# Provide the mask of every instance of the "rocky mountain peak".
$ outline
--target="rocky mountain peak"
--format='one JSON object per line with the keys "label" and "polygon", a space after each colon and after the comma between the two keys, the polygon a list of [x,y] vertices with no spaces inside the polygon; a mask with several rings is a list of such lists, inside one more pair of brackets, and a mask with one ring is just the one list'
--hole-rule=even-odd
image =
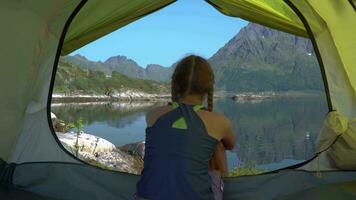
{"label": "rocky mountain peak", "polygon": [[157,64],[148,64],[146,67],[146,71],[149,71],[160,70],[165,67],[162,66]]}
{"label": "rocky mountain peak", "polygon": [[84,56],[79,54],[75,54],[73,57],[79,60],[84,61],[90,61]]}
{"label": "rocky mountain peak", "polygon": [[246,27],[242,28],[238,34],[234,37],[213,55],[212,60],[214,57],[218,57],[218,59],[223,59],[232,56],[243,58],[246,58],[252,56],[256,59],[262,56],[271,51],[276,52],[283,51],[291,49],[298,49],[307,53],[313,52],[313,48],[311,43],[308,39],[299,37],[291,34],[286,33],[273,29],[257,24],[249,23]]}
{"label": "rocky mountain peak", "polygon": [[108,58],[104,63],[108,64],[121,63],[128,62],[132,62],[136,64],[137,66],[138,64],[136,62],[131,59],[127,58],[126,56],[118,55],[117,56],[113,56]]}

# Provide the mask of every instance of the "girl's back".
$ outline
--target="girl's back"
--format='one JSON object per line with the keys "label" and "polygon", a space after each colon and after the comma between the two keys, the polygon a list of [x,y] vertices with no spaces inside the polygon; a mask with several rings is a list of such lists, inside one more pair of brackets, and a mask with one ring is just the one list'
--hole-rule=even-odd
{"label": "girl's back", "polygon": [[[192,200],[205,199],[222,199],[221,187],[212,187],[212,177],[217,178],[219,183],[219,175],[209,172],[209,170],[220,169],[219,164],[211,161],[219,160],[212,156],[217,154],[216,147],[220,146],[224,148],[231,149],[235,141],[229,120],[222,115],[215,113],[201,110],[203,100],[207,95],[208,99],[208,108],[212,111],[212,103],[213,75],[211,68],[205,59],[195,56],[189,56],[181,61],[177,66],[172,77],[172,100],[180,103],[173,103],[173,106],[165,106],[157,108],[148,113],[147,118],[146,141],[146,145],[144,161],[144,168],[140,180],[137,184],[137,191],[136,195],[140,198],[152,200],[171,199],[171,200],[180,199]],[[219,153],[224,156],[224,150]],[[196,74],[199,70],[200,75]]]}
{"label": "girl's back", "polygon": [[[137,185],[137,194],[142,197],[157,200],[165,199],[178,200],[184,199],[188,200],[203,199],[209,200],[214,199],[213,193],[211,189],[211,180],[208,173],[208,164],[215,147],[219,141],[207,134],[203,123],[193,109],[193,106],[182,104],[177,108],[166,113],[159,118],[152,126],[147,129],[146,137],[145,164],[141,179]],[[181,123],[183,119],[186,123]]]}

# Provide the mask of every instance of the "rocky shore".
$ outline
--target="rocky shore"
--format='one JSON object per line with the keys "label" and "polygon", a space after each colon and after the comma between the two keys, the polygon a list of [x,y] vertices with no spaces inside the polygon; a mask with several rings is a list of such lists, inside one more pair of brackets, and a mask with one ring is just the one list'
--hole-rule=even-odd
{"label": "rocky shore", "polygon": [[275,93],[260,94],[248,93],[241,93],[233,96],[232,99],[240,103],[250,102],[253,103],[257,103],[262,101],[265,100],[273,98],[276,96]]}
{"label": "rocky shore", "polygon": [[103,138],[96,136],[92,134],[81,131],[79,133],[66,131],[67,127],[62,120],[58,119],[55,114],[51,113],[51,117],[53,126],[56,132],[56,134],[62,145],[71,153],[76,156],[80,159],[88,163],[102,168],[107,169],[124,172],[135,174],[140,174],[143,168],[144,145],[144,141],[125,145],[121,147],[117,147],[113,144]]}
{"label": "rocky shore", "polygon": [[[60,132],[56,132],[58,138],[66,149],[74,155],[80,159],[88,163],[102,168],[135,174],[140,174],[143,168],[144,142],[140,142],[129,144],[130,148],[127,148],[127,145],[118,148],[110,142],[104,139],[88,133],[81,132],[78,137],[78,149],[76,146],[77,137],[77,133],[71,132],[66,133]],[[142,149],[139,151],[135,151],[137,150]]]}
{"label": "rocky shore", "polygon": [[295,91],[281,92],[268,91],[264,92],[260,92],[256,93],[250,92],[240,93],[236,94],[231,97],[234,100],[239,103],[259,103],[265,100],[267,100],[279,98],[298,98],[300,97],[320,95],[320,92],[316,91]]}
{"label": "rocky shore", "polygon": [[139,91],[130,90],[126,90],[121,92],[116,92],[108,94],[74,94],[54,93],[52,96],[52,101],[55,102],[86,102],[107,101],[152,101],[165,100],[170,98],[170,94],[152,94]]}
{"label": "rocky shore", "polygon": [[[109,105],[114,109],[122,111],[130,111],[151,106],[161,103],[161,100],[160,102],[146,101],[120,101],[116,102],[102,101],[89,102],[91,101],[87,102],[56,102],[51,104],[52,109],[53,108],[67,106],[65,107],[82,108],[86,109],[86,106]],[[54,115],[53,112],[52,115]]]}

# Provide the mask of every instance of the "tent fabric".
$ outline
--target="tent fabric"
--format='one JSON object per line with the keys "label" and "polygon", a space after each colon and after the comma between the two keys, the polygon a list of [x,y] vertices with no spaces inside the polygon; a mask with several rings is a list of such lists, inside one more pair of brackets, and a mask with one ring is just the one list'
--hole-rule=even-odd
{"label": "tent fabric", "polygon": [[104,4],[102,0],[89,0],[81,10],[72,23],[67,33],[62,51],[62,55],[68,54],[81,47],[130,23],[148,14],[168,5],[175,0],[153,0],[149,1],[135,0],[104,0]]}
{"label": "tent fabric", "polygon": [[356,13],[356,0],[349,0],[349,1],[354,9]]}
{"label": "tent fabric", "polygon": [[25,191],[21,190],[21,189],[10,186],[4,186],[0,185],[0,194],[1,200],[54,200],[54,198],[46,197],[44,197],[40,195]]}
{"label": "tent fabric", "polygon": [[[79,3],[79,0],[63,0],[49,1],[45,0],[27,1],[13,1],[1,0],[0,13],[0,22],[4,28],[2,29],[0,40],[1,45],[0,74],[0,91],[1,95],[0,102],[0,158],[9,161],[13,151],[24,152],[31,156],[40,157],[44,157],[40,160],[51,160],[52,155],[61,154],[61,158],[68,161],[72,158],[62,152],[49,130],[46,112],[47,100],[53,67],[60,38],[65,24],[70,15]],[[31,139],[24,141],[21,145],[16,141],[22,136]],[[23,146],[26,142],[33,148],[27,149]],[[41,137],[41,143],[35,141]],[[34,113],[43,113],[43,115],[37,115]],[[27,124],[25,128],[23,124]]]}
{"label": "tent fabric", "polygon": [[[85,165],[69,163],[56,163],[40,162],[38,163],[29,163],[17,165],[14,172],[13,184],[21,189],[48,197],[55,197],[59,199],[83,199],[92,200],[96,199],[117,200],[130,200],[135,192],[135,183],[139,180],[139,176],[99,169],[95,167]],[[322,186],[326,187],[331,184],[340,185],[356,180],[356,171],[345,172],[341,171],[329,172],[322,172],[321,176],[317,176],[315,172],[311,172],[292,170],[284,170],[279,172],[262,175],[237,177],[225,179],[224,196],[224,200],[248,199],[255,200],[277,199],[300,192]],[[333,195],[341,197],[345,194],[340,192]]]}
{"label": "tent fabric", "polygon": [[356,15],[351,4],[347,1],[326,0],[322,5],[316,0],[304,0],[300,1],[288,0],[284,1],[266,0],[262,1],[258,0],[236,0],[232,1],[226,0],[208,0],[213,6],[226,15],[240,17],[244,19],[287,32],[303,36],[307,36],[307,32],[303,24],[297,15],[285,2],[290,2],[294,6],[299,8],[300,12],[305,18],[311,29],[312,39],[315,38],[323,64],[321,62],[322,68],[326,72],[327,89],[330,93],[332,104],[331,110],[336,110],[350,119],[356,115],[356,109],[351,109],[356,107],[356,64],[355,60],[356,50],[356,42],[355,38],[356,26]]}
{"label": "tent fabric", "polygon": [[0,158],[0,185],[2,183],[3,177],[2,179],[3,175],[3,171],[5,171],[5,168],[7,164],[5,161]]}
{"label": "tent fabric", "polygon": [[[344,129],[340,136],[337,139],[331,146],[327,153],[334,166],[339,169],[356,169],[356,117],[348,123],[347,129]],[[336,127],[338,126],[333,126]]]}
{"label": "tent fabric", "polygon": [[331,100],[332,104],[332,109],[336,111],[350,120],[356,116],[356,64],[355,60],[356,50],[356,42],[355,38],[356,28],[356,13],[348,1],[325,0],[322,5],[316,0],[301,1],[287,0],[296,12],[303,18],[311,33],[313,42],[316,49],[316,53],[319,58],[319,63],[324,71]]}
{"label": "tent fabric", "polygon": [[280,198],[276,198],[279,200],[289,200],[310,199],[344,199],[342,200],[349,199],[356,199],[356,191],[355,189],[356,185],[356,181],[350,181],[350,182],[331,184],[313,188],[309,188],[305,190],[288,195],[285,196]]}
{"label": "tent fabric", "polygon": [[327,114],[323,127],[320,132],[317,138],[316,143],[316,151],[317,157],[310,162],[300,168],[306,170],[318,170],[322,171],[327,170],[335,170],[340,169],[349,170],[356,169],[356,117],[351,120],[341,115],[338,112],[334,111]]}
{"label": "tent fabric", "polygon": [[281,0],[280,1],[272,0],[232,0],[208,0],[206,1],[212,5],[221,12],[229,16],[237,17],[269,27],[304,37],[308,37],[307,31],[305,29],[303,24],[293,10]]}
{"label": "tent fabric", "polygon": [[[48,98],[51,94],[55,72],[63,40],[65,41],[63,53],[69,53],[104,35],[168,4],[174,1],[150,1],[150,3],[139,1],[91,0],[84,6],[79,18],[75,18],[64,40],[64,35],[72,18],[86,1],[75,0],[58,0],[14,1],[0,0],[0,23],[6,28],[2,30],[0,40],[1,45],[0,74],[0,114],[0,157],[6,161],[21,164],[4,165],[4,161],[0,163],[2,182],[23,190],[47,197],[60,197],[67,199],[131,199],[138,176],[101,169],[81,163],[61,147],[50,126]],[[348,163],[346,159],[350,158],[349,147],[355,148],[354,141],[356,109],[356,98],[355,89],[356,71],[355,53],[356,13],[349,1],[324,0],[322,4],[317,0],[285,0],[286,4],[281,1],[263,0],[242,1],[210,0],[208,1],[225,14],[242,17],[246,19],[288,32],[305,36],[307,31],[314,44],[319,60],[332,107],[337,113],[330,112],[320,137],[327,138],[319,145],[334,144],[327,151],[305,166],[310,171],[296,170],[287,170],[255,176],[231,178],[226,179],[224,199],[295,199],[296,195],[306,196],[319,195],[321,190],[332,188],[338,197],[350,198],[355,192],[347,189],[353,186],[356,176],[356,171],[325,172],[321,170],[353,167],[353,163]],[[12,190],[1,187],[0,198],[6,197]],[[329,167],[320,167],[322,159],[330,165]],[[335,137],[336,142],[329,142]],[[21,194],[20,190],[14,193]],[[301,22],[306,26],[302,28]]]}
{"label": "tent fabric", "polygon": [[316,141],[316,152],[321,152],[325,150],[331,146],[339,136],[347,131],[349,127],[349,120],[335,111],[329,113],[324,121],[324,125]]}
{"label": "tent fabric", "polygon": [[48,117],[47,112],[45,108],[33,113],[29,113],[24,117],[23,128],[17,141],[17,145],[13,150],[8,162],[13,162],[17,163],[39,161],[59,161],[74,162],[78,163],[79,161],[72,155],[64,152],[64,146],[62,150],[59,141],[58,143],[56,136],[52,135],[52,132],[48,124]]}

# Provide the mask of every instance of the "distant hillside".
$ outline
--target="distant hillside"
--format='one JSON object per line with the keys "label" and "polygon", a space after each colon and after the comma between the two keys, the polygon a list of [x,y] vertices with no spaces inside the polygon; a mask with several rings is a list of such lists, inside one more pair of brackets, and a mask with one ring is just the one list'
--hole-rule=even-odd
{"label": "distant hillside", "polygon": [[89,60],[85,57],[78,54],[74,56],[69,56],[61,57],[61,61],[68,63],[83,69],[86,70],[101,71],[105,73],[106,74],[111,74],[111,69],[107,67],[104,63],[100,62],[91,61]]}
{"label": "distant hillside", "polygon": [[107,67],[112,71],[120,72],[120,73],[130,77],[138,78],[143,79],[147,79],[147,77],[144,69],[137,64],[136,62],[131,59],[129,59],[124,56],[113,56],[115,57],[111,57],[104,62]]}
{"label": "distant hillside", "polygon": [[114,71],[111,75],[105,74],[104,72],[92,70],[92,68],[85,70],[72,63],[68,63],[66,59],[61,58],[59,63],[58,70],[56,74],[54,89],[54,93],[68,93],[91,94],[109,94],[116,91],[124,91],[129,89],[134,90],[140,91],[148,93],[163,93],[168,92],[168,85],[156,81],[146,80],[131,78]]}
{"label": "distant hillside", "polygon": [[114,56],[109,58],[104,62],[99,62],[91,61],[78,54],[73,56],[66,56],[62,59],[68,63],[73,64],[83,69],[87,69],[104,72],[106,74],[110,74],[113,72],[118,72],[129,77],[134,78],[167,82],[170,80],[170,76],[172,72],[172,68],[168,67],[164,67],[160,65],[156,64],[150,64],[145,68],[141,67],[134,61],[124,56]]}
{"label": "distant hillside", "polygon": [[224,90],[231,91],[257,91],[274,90],[278,91],[295,90],[322,90],[322,80],[319,67],[310,40],[267,28],[260,25],[250,23],[245,27],[223,47],[216,52],[209,60],[213,67],[216,77],[217,87]]}
{"label": "distant hillside", "polygon": [[146,70],[145,68],[146,74],[148,79],[153,80],[164,82],[169,82],[171,78],[171,74],[173,73],[173,68],[171,67],[163,67],[159,65],[155,64],[149,64],[148,66],[147,64]]}
{"label": "distant hillside", "polygon": [[[250,91],[264,91],[311,90],[322,90],[322,80],[319,67],[310,40],[251,23],[249,23],[246,27],[242,28],[239,33],[235,36],[213,55],[209,60],[213,67],[215,73],[216,85],[216,90],[221,90],[237,92]],[[99,70],[107,74],[114,72],[118,72],[130,77],[165,82],[169,82],[176,63],[169,67],[165,67],[154,64],[149,65],[145,68],[141,67],[134,61],[124,56],[117,56],[111,57],[104,62],[93,62],[80,55],[64,57],[66,61],[76,65],[83,69]]]}

